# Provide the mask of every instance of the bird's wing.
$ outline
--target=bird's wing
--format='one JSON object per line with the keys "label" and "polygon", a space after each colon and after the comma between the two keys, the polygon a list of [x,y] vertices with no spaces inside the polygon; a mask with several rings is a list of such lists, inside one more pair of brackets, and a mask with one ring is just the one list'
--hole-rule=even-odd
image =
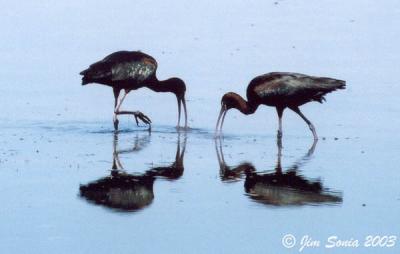
{"label": "bird's wing", "polygon": [[139,82],[143,81],[147,79],[153,75],[155,75],[156,67],[158,66],[151,61],[147,59],[143,59],[140,61],[133,61],[121,62],[113,65],[111,71],[113,81],[134,80]]}
{"label": "bird's wing", "polygon": [[124,51],[118,51],[107,56],[103,59],[90,65],[89,68],[81,72],[80,75],[82,75],[87,79],[94,80],[105,79],[109,79],[109,81],[112,77],[112,67],[121,60],[124,56],[128,54],[130,52]]}
{"label": "bird's wing", "polygon": [[138,51],[118,51],[107,56],[102,60],[91,65],[88,69],[81,72],[86,78],[94,80],[103,79],[108,79],[112,81],[118,81],[135,80],[139,82],[144,80],[155,74],[157,67],[157,63],[155,59],[148,55]]}
{"label": "bird's wing", "polygon": [[258,77],[259,84],[254,89],[258,96],[263,97],[272,97],[276,96],[280,97],[282,96],[286,97],[299,96],[313,96],[318,94],[322,96],[327,93],[333,91],[337,89],[343,89],[345,86],[345,81],[328,78],[315,77],[297,73],[271,73],[266,75]]}
{"label": "bird's wing", "polygon": [[139,51],[119,51],[114,53],[113,53],[103,59],[103,62],[111,63],[111,77],[112,81],[119,81],[134,80],[138,82],[144,81],[151,76],[155,74],[157,68],[157,64],[156,60],[152,57],[146,54]]}

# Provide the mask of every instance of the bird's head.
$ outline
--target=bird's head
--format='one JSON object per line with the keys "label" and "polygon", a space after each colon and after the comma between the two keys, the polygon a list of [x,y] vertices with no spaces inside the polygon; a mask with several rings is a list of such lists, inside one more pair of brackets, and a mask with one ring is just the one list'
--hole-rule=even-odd
{"label": "bird's head", "polygon": [[[230,109],[235,108],[239,110],[243,107],[243,99],[240,95],[233,92],[229,92],[229,93],[224,94],[221,100],[221,106],[225,108],[226,110],[226,111]],[[245,105],[245,102],[244,103]]]}
{"label": "bird's head", "polygon": [[185,96],[186,88],[185,82],[182,79],[174,77],[175,78],[171,78],[166,81],[168,83],[167,86],[169,87],[170,91],[171,92],[175,94],[178,100],[184,100]]}
{"label": "bird's head", "polygon": [[[177,99],[179,112],[179,117],[180,119],[180,112],[181,106],[183,103],[183,107],[185,116],[185,129],[187,126],[187,112],[185,96],[186,91],[186,87],[185,83],[182,79],[174,77],[161,82],[160,81],[161,85],[159,85],[157,89],[164,89],[161,91],[170,92],[171,92],[175,94]],[[179,124],[179,119],[178,120],[178,126]]]}
{"label": "bird's head", "polygon": [[220,131],[222,131],[222,127],[224,122],[224,119],[228,110],[233,108],[238,110],[245,114],[248,114],[248,106],[246,101],[238,94],[231,92],[224,94],[221,100],[221,109],[217,122],[216,128],[216,132],[218,131],[218,127],[221,120]]}

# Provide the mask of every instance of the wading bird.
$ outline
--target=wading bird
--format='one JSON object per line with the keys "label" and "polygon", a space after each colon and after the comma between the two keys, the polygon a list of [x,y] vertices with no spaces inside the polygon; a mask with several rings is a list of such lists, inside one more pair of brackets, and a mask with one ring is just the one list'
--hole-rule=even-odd
{"label": "wading bird", "polygon": [[236,108],[242,113],[247,115],[255,112],[260,104],[276,107],[279,120],[278,138],[282,138],[282,116],[285,108],[289,108],[299,115],[308,125],[313,134],[314,139],[318,139],[315,128],[312,124],[299,109],[300,106],[311,101],[316,101],[321,103],[325,100],[324,96],[328,93],[336,90],[345,88],[345,81],[323,77],[315,77],[297,73],[281,72],[272,72],[254,78],[247,87],[247,101],[237,94],[232,92],[227,93],[222,97],[221,104],[221,110],[217,121],[216,130],[218,134],[218,127],[220,123],[220,131],[222,131],[223,122],[227,111],[232,108]]}
{"label": "wading bird", "polygon": [[[185,116],[185,129],[187,126],[187,114],[185,97],[186,87],[184,81],[178,78],[171,78],[163,81],[159,81],[156,76],[157,64],[156,60],[152,57],[139,51],[119,51],[106,56],[104,59],[93,64],[87,69],[81,72],[82,78],[82,85],[93,83],[97,83],[109,86],[113,88],[115,101],[114,106],[114,128],[118,131],[118,115],[126,114],[134,116],[138,125],[138,119],[142,121],[146,124],[151,124],[151,120],[140,111],[124,111],[120,110],[122,102],[130,91],[138,89],[142,87],[146,87],[156,92],[170,92],[175,94],[178,102],[178,122],[177,127],[179,127],[181,111],[181,103],[183,105]],[[119,98],[121,90],[124,90],[124,94]]]}

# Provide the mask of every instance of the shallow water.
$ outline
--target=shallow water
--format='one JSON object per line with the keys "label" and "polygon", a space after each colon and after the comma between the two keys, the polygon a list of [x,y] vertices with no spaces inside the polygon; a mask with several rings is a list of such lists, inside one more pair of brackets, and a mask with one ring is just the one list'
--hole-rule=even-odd
{"label": "shallow water", "polygon": [[[83,3],[6,3],[0,20],[3,37],[0,49],[3,66],[0,70],[0,187],[1,192],[0,225],[0,253],[297,253],[302,236],[307,235],[324,243],[328,236],[335,235],[344,240],[357,239],[362,243],[367,235],[400,235],[399,222],[400,205],[399,148],[399,126],[398,80],[400,5],[397,1],[342,1],[331,3],[316,1],[249,1],[209,2],[168,4],[161,1],[114,1],[112,5],[91,1]],[[112,94],[109,88],[97,85],[81,87],[78,72],[108,53],[121,49],[140,49],[158,59],[160,80],[174,75],[184,79],[188,87],[189,131],[176,131],[176,99],[171,95],[154,93],[145,89],[131,93],[122,107],[143,111],[154,123],[151,133],[144,127],[135,127],[133,118],[120,117],[121,132],[114,136],[112,121]],[[325,104],[309,103],[302,110],[316,126],[320,139],[314,148],[311,134],[301,119],[291,112],[285,112],[282,149],[276,141],[277,116],[273,108],[262,107],[253,115],[245,117],[234,111],[227,114],[222,139],[214,139],[213,130],[219,110],[221,94],[230,90],[244,95],[247,82],[256,75],[275,70],[299,72],[347,80],[347,89],[329,94]],[[333,248],[333,253],[399,253],[399,242],[393,248]],[[292,250],[282,247],[282,236],[293,233],[298,242]],[[325,253],[325,247],[303,249],[306,253]]]}
{"label": "shallow water", "polygon": [[[197,252],[236,252],[247,251],[256,252],[267,249],[282,251],[281,237],[289,232],[297,236],[308,235],[321,240],[331,235],[337,235],[343,238],[361,238],[368,234],[398,234],[397,216],[399,212],[400,193],[398,188],[397,154],[393,149],[397,141],[373,141],[367,138],[327,138],[318,142],[313,153],[308,152],[312,145],[311,137],[287,138],[283,144],[281,166],[284,175],[294,170],[300,180],[309,182],[296,187],[265,180],[266,175],[277,174],[278,147],[273,137],[258,135],[232,135],[220,140],[214,140],[212,133],[202,130],[185,133],[173,133],[170,128],[154,126],[154,132],[140,131],[126,131],[116,135],[116,141],[113,133],[102,130],[98,123],[92,123],[69,123],[68,127],[56,126],[51,128],[37,124],[25,128],[17,127],[3,128],[1,153],[2,197],[2,248],[17,253],[27,252],[26,246],[34,246],[37,253],[55,250],[62,253],[75,252],[135,252],[139,250],[147,252],[192,252],[195,245]],[[99,199],[85,197],[80,188],[112,175],[114,151],[123,168],[119,173],[132,178],[120,180],[119,191],[127,189],[144,197],[138,201],[134,194],[126,196],[115,194],[114,201],[110,189],[105,183],[102,190],[96,189]],[[221,148],[227,168],[220,166],[217,151]],[[234,166],[250,164],[255,169],[249,173]],[[250,179],[254,174],[265,178],[255,183]],[[145,184],[137,180],[146,176],[153,178]],[[177,154],[182,165],[182,169],[173,165],[177,160]],[[322,190],[314,189],[315,183],[321,183]],[[125,207],[117,202],[121,199],[128,203]],[[108,191],[108,195],[99,195]]]}

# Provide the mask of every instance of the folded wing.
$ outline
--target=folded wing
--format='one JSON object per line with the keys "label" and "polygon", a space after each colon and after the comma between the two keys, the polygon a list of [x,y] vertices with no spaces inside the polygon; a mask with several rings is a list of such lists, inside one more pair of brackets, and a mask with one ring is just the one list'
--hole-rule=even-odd
{"label": "folded wing", "polygon": [[109,55],[102,60],[93,64],[87,69],[79,73],[83,75],[82,82],[83,84],[92,83],[104,83],[108,84],[113,82],[124,81],[130,81],[139,83],[155,75],[157,64],[154,58],[141,52],[135,51],[132,52],[128,51],[120,51]]}
{"label": "folded wing", "polygon": [[293,73],[273,72],[275,73],[270,73],[257,77],[250,82],[250,88],[252,83],[258,84],[252,88],[260,98],[279,98],[286,99],[313,100],[321,102],[324,100],[324,95],[335,90],[345,88],[345,81],[330,78],[320,77],[315,77],[297,73]]}

